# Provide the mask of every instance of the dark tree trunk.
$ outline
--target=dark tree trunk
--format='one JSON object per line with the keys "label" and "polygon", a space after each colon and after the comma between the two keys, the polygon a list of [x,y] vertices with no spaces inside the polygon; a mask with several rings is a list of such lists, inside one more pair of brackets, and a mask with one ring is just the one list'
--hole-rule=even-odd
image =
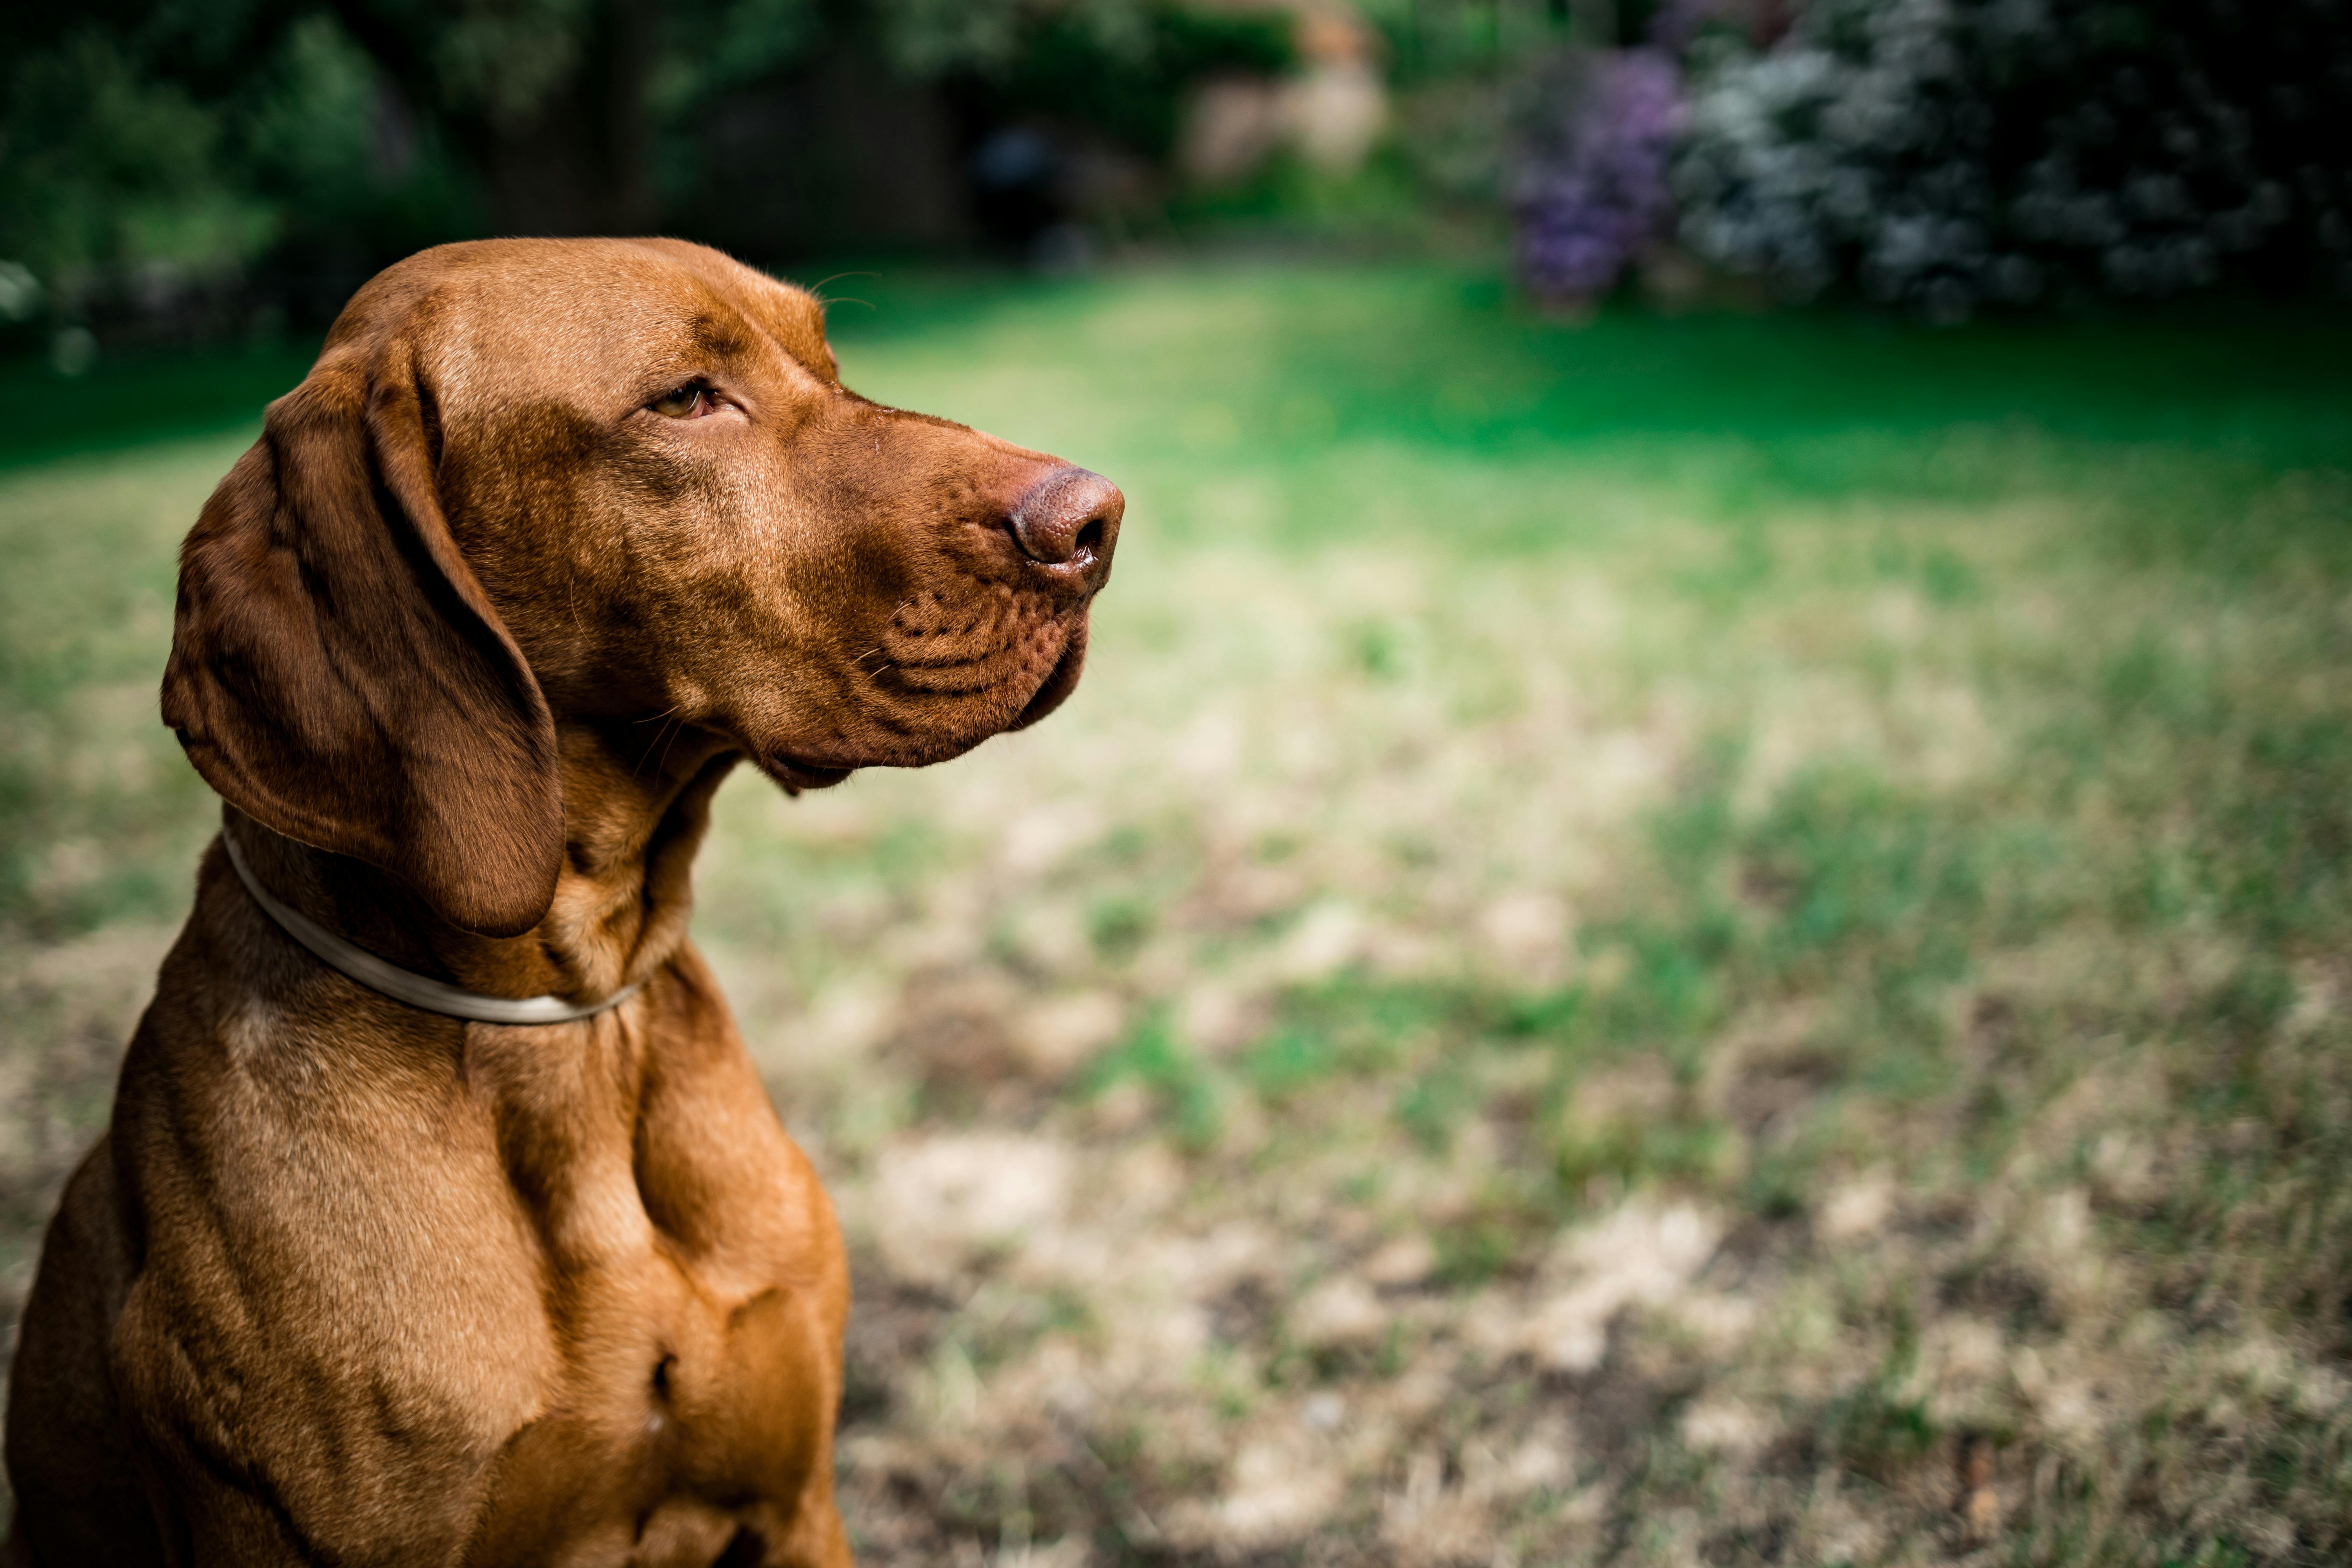
{"label": "dark tree trunk", "polygon": [[510,235],[640,234],[651,230],[658,217],[649,169],[650,126],[644,93],[655,32],[649,7],[620,0],[598,7],[583,48],[581,68],[556,89],[526,121],[501,124],[482,119],[466,139],[484,176],[499,232]]}
{"label": "dark tree trunk", "polygon": [[767,264],[868,247],[943,246],[967,235],[969,222],[952,110],[939,88],[897,77],[871,50],[847,41],[821,50],[792,70],[709,103],[698,126],[698,177],[670,216],[696,235],[748,259]]}
{"label": "dark tree trunk", "polygon": [[583,16],[575,68],[523,113],[500,113],[482,104],[453,103],[433,66],[431,10],[389,17],[364,0],[341,0],[336,8],[346,26],[415,105],[434,117],[480,176],[496,233],[511,236],[645,233],[654,227],[659,215],[649,173],[651,128],[644,90],[656,40],[656,10],[635,0],[604,0]]}

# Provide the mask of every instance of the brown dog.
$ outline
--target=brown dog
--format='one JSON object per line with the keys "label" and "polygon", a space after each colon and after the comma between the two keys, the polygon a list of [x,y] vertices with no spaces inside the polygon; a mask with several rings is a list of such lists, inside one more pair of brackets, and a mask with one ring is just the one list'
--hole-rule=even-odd
{"label": "brown dog", "polygon": [[[380,275],[345,310],[309,379],[270,408],[264,436],[222,483],[186,542],[163,714],[210,784],[261,895],[250,893],[216,843],[123,1068],[110,1131],[74,1176],[48,1237],[16,1356],[5,1439],[20,1560],[47,1564],[845,1564],[830,1453],[848,1285],[835,1218],[807,1162],[782,1131],[707,968],[686,940],[689,868],[716,784],[744,756],[790,790],[833,784],[858,766],[931,763],[1044,716],[1074,687],[1124,502],[1101,478],[945,421],[882,408],[842,388],[814,300],[709,250],[673,241],[499,241],[430,250]],[[574,1022],[517,1027],[442,1016],[356,983],[297,943],[257,898],[270,897],[392,963],[478,995],[623,1001]]]}

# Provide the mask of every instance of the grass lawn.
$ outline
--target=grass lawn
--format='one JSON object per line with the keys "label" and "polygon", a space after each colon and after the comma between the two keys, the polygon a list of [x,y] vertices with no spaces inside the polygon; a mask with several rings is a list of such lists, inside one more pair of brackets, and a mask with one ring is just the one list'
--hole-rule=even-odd
{"label": "grass lawn", "polygon": [[[723,794],[697,917],[783,1114],[828,1174],[858,1260],[842,1490],[867,1563],[2322,1563],[2352,1556],[2352,322],[2273,314],[1930,330],[1811,314],[1537,322],[1466,272],[1265,265],[1150,271],[1069,283],[843,279],[835,333],[852,385],[1085,461],[1126,486],[1130,519],[1085,686],[1050,723],[930,772],[873,773],[795,803],[747,778]],[[78,386],[0,372],[0,391],[99,406],[71,457],[0,450],[0,1280],[14,1309],[57,1183],[103,1121],[113,1065],[184,900],[213,808],[154,717],[178,538],[251,427],[122,446],[141,432],[236,414],[251,358],[199,395],[185,365],[117,366]]]}

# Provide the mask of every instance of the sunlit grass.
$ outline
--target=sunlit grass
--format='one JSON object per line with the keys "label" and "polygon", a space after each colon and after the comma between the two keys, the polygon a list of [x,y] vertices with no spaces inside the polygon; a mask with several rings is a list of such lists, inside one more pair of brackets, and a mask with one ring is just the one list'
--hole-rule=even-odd
{"label": "sunlit grass", "polygon": [[[869,1562],[958,1562],[952,1541],[1075,1542],[1098,1560],[1614,1561],[2289,1563],[2344,1556],[2352,1509],[2352,356],[2336,322],[2257,318],[1927,331],[1826,317],[1603,318],[1580,331],[1525,319],[1478,279],[1423,269],[1223,268],[1045,285],[884,279],[835,312],[850,383],[1100,468],[1129,489],[1130,518],[1086,685],[1053,721],[936,771],[873,774],[793,802],[747,778],[724,793],[697,917],[784,1114],[825,1167],[862,1261],[843,1482]],[[211,808],[153,718],[176,538],[238,443],[227,438],[26,467],[0,480],[6,952],[12,1281],[62,1163],[102,1119],[104,1078],[184,889]]]}

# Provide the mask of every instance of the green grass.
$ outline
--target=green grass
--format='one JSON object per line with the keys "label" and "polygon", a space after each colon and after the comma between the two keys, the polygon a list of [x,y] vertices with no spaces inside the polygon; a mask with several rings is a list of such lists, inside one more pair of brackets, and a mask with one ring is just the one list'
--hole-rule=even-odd
{"label": "green grass", "polygon": [[[1668,322],[1626,308],[1570,329],[1532,314],[1487,274],[1413,268],[1362,268],[1335,289],[1328,269],[1241,266],[1202,269],[1141,292],[1121,277],[1081,283],[847,278],[821,290],[861,295],[832,310],[835,342],[852,354],[869,346],[915,366],[1048,333],[1065,342],[1053,369],[1080,373],[1087,349],[1130,353],[1106,378],[1136,389],[1136,399],[1097,413],[1133,430],[1165,430],[1170,409],[1224,407],[1236,415],[1235,450],[1291,460],[1321,446],[1413,437],[1502,448],[1725,437],[1772,446],[1767,459],[1801,476],[1804,450],[1830,438],[2011,426],[2054,437],[2120,445],[2164,443],[2290,467],[2339,458],[2352,428],[2344,367],[2352,325],[2342,314],[2203,308],[2155,318],[2082,318],[1929,328],[1895,319],[1821,312],[1706,315]],[[967,364],[978,380],[1012,367]],[[1217,421],[1202,420],[1194,434],[1215,440]]]}
{"label": "green grass", "polygon": [[[967,1561],[957,1543],[1086,1542],[1097,1561],[1692,1562],[2316,1563],[2352,1551],[2352,328],[2339,316],[2217,312],[1930,329],[1815,313],[1543,322],[1474,271],[1227,264],[1056,281],[926,276],[839,280],[835,332],[851,385],[1085,461],[1128,489],[1130,520],[1085,687],[1053,722],[935,771],[874,774],[793,803],[748,780],[723,794],[697,917],[781,1107],[840,1197],[861,1275],[843,1492],[869,1563]],[[222,427],[294,374],[245,358],[0,374],[36,414],[0,451],[0,987],[11,1015],[0,1190],[11,1289],[63,1166],[102,1120],[107,1076],[185,892],[212,806],[153,719],[177,538],[246,436]],[[1956,1510],[1969,1454],[1990,1453],[1999,1527],[1974,1536]]]}
{"label": "green grass", "polygon": [[79,377],[64,378],[37,358],[0,361],[0,469],[42,463],[68,453],[118,450],[146,443],[247,427],[257,422],[263,405],[301,380],[317,351],[316,342],[259,344],[236,353],[149,351],[103,358]]}

